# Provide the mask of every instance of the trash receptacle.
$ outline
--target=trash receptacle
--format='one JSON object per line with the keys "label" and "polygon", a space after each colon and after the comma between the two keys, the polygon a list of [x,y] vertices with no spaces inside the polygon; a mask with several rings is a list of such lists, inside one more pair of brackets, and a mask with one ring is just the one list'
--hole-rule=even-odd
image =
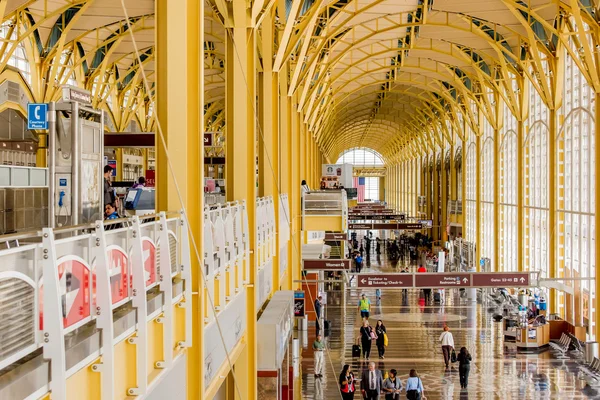
{"label": "trash receptacle", "polygon": [[589,364],[593,361],[594,357],[598,358],[599,356],[599,351],[600,347],[598,342],[592,341],[594,342],[586,342],[585,345],[585,354],[586,362]]}
{"label": "trash receptacle", "polygon": [[308,329],[308,318],[307,316],[303,316],[305,317],[299,319],[299,330],[302,331],[307,331]]}

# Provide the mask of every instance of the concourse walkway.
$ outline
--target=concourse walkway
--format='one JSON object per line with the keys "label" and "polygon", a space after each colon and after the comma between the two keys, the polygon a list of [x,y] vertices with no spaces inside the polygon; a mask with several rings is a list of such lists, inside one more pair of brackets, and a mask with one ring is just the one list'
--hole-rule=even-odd
{"label": "concourse walkway", "polygon": [[[577,399],[600,398],[600,392],[587,386],[585,380],[577,379],[578,365],[576,360],[560,360],[555,358],[550,350],[537,354],[517,353],[514,343],[504,343],[501,324],[493,322],[492,315],[480,304],[469,305],[464,299],[460,299],[456,289],[452,295],[446,294],[446,303],[442,305],[424,305],[417,290],[409,290],[405,297],[400,290],[382,290],[382,302],[375,304],[375,289],[365,291],[372,303],[370,325],[375,325],[378,319],[382,319],[387,329],[389,341],[384,360],[378,358],[376,345],[372,346],[370,361],[374,361],[382,372],[395,368],[405,385],[410,369],[415,368],[422,379],[427,399]],[[325,341],[329,351],[329,357],[325,356],[323,378],[315,379],[313,366],[312,345],[315,338],[315,326],[309,326],[308,332],[299,332],[302,346],[302,399],[341,399],[338,388],[337,381],[342,365],[349,363],[358,379],[362,370],[367,368],[367,362],[362,358],[352,358],[351,349],[358,335],[360,324],[360,316],[357,310],[358,299],[363,290],[354,287],[346,290],[345,296],[339,291],[328,292],[327,319],[332,321],[332,331]],[[457,353],[461,346],[467,346],[473,357],[468,389],[462,390],[460,386],[457,365],[449,372],[445,371],[441,346],[438,340],[445,323],[449,326],[453,334]],[[364,272],[391,272],[392,268],[373,266]],[[358,386],[355,399],[362,398]],[[405,399],[405,391],[400,398]]]}

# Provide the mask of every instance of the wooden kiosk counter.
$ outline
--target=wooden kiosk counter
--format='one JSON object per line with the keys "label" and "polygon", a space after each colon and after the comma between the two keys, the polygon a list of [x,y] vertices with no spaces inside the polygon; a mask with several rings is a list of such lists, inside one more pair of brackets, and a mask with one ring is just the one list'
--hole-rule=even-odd
{"label": "wooden kiosk counter", "polygon": [[516,332],[515,341],[518,348],[537,348],[545,346],[549,344],[550,340],[550,325],[547,323],[542,325],[536,326],[531,325],[526,327],[517,327]]}

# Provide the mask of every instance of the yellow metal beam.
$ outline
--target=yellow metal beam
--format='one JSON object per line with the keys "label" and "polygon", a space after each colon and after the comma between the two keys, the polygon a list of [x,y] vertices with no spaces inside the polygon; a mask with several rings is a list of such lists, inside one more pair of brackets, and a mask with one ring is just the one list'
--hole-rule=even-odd
{"label": "yellow metal beam", "polygon": [[[167,0],[157,0],[157,94],[158,92],[156,110],[160,124],[159,134],[164,135],[166,150],[161,140],[157,138],[157,210],[179,210],[185,205],[187,212],[187,217],[191,233],[201,255],[202,253],[202,242],[203,186],[197,183],[203,181],[203,144],[198,133],[202,131],[203,95],[203,83],[200,78],[203,74],[202,54],[199,50],[203,41],[203,4],[190,0],[173,1]],[[203,291],[199,259],[192,255],[192,291],[197,294],[191,298],[193,331],[192,346],[188,351],[188,398],[201,398],[204,382],[203,366],[204,361],[202,320],[204,321],[203,308],[198,293]],[[179,201],[178,189],[184,204]],[[182,14],[187,18],[181,19]]]}
{"label": "yellow metal beam", "polygon": [[[596,295],[594,307],[596,310],[600,310],[600,285],[600,266],[600,241],[596,239],[594,246],[595,246],[596,268],[595,275]],[[594,115],[595,124],[594,125],[594,140],[596,144],[599,143],[600,137],[600,111],[600,107],[596,107]],[[595,226],[600,226],[600,201],[596,201],[594,212],[595,212],[594,216]],[[596,339],[600,338],[600,321],[598,317],[598,311],[596,311],[595,316],[596,331],[594,332]],[[600,146],[596,145],[594,148],[594,155],[596,160],[600,160]],[[597,173],[594,179],[596,188],[600,187],[600,174]],[[596,93],[596,104],[600,104],[600,93]]]}
{"label": "yellow metal beam", "polygon": [[248,284],[246,288],[247,322],[247,345],[244,363],[237,371],[244,371],[235,375],[244,400],[253,400],[257,398],[256,309],[256,289],[258,261],[258,251],[256,240],[256,207],[257,203],[256,184],[256,122],[254,116],[256,69],[256,31],[250,28],[250,11],[245,0],[233,0],[232,5],[234,26],[227,31],[227,54],[226,59],[227,79],[226,106],[227,117],[227,168],[230,172],[227,176],[231,199],[246,202],[245,210],[248,216],[249,242],[250,251]]}
{"label": "yellow metal beam", "polygon": [[263,70],[262,75],[262,87],[260,99],[262,114],[262,136],[258,138],[263,144],[262,164],[260,168],[263,174],[264,190],[264,196],[272,196],[277,230],[275,252],[273,259],[273,291],[279,290],[280,285],[279,258],[280,239],[279,224],[279,211],[280,203],[279,192],[280,172],[281,174],[279,151],[279,99],[278,93],[279,89],[278,75],[273,73],[272,64],[273,60],[274,26],[274,19],[271,12],[267,14],[262,25],[261,48]]}
{"label": "yellow metal beam", "polygon": [[304,2],[298,1],[293,1],[291,7],[285,26],[282,37],[280,37],[280,41],[273,67],[273,72],[279,72],[279,71],[284,60],[284,55],[288,46],[297,15],[301,5]]}

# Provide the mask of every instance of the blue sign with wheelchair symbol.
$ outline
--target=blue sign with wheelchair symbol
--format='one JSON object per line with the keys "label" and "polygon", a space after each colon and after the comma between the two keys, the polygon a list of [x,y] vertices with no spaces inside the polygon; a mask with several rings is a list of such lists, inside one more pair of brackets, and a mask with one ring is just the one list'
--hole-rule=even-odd
{"label": "blue sign with wheelchair symbol", "polygon": [[28,112],[27,118],[28,122],[28,129],[33,130],[33,129],[40,130],[48,130],[48,118],[47,114],[48,108],[48,104],[44,103],[29,103],[27,108]]}

